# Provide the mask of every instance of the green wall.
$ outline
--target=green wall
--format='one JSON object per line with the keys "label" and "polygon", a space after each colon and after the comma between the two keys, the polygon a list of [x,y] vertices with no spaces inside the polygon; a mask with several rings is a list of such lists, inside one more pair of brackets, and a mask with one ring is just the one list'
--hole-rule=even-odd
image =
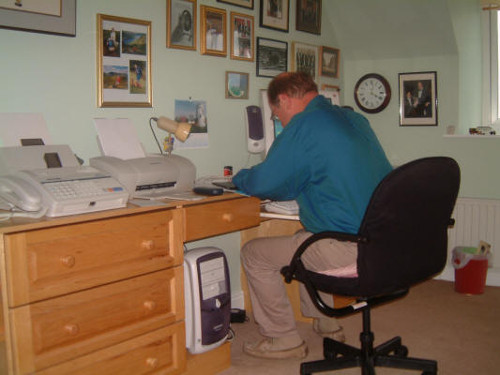
{"label": "green wall", "polygon": [[[269,79],[255,76],[255,63],[201,55],[197,52],[166,49],[166,0],[86,0],[77,2],[77,34],[74,38],[0,29],[1,58],[0,63],[0,112],[38,112],[43,114],[54,142],[68,145],[85,161],[99,154],[93,120],[97,117],[130,117],[147,152],[158,152],[148,125],[149,117],[162,115],[173,116],[175,99],[207,100],[210,148],[178,151],[196,164],[198,177],[221,174],[224,165],[233,165],[235,171],[260,161],[260,156],[247,154],[243,115],[245,106],[258,103],[258,91],[267,86]],[[462,130],[476,125],[480,118],[481,92],[479,83],[481,70],[480,53],[479,14],[476,0],[377,0],[378,8],[372,0],[323,0],[322,36],[295,31],[295,1],[291,1],[289,33],[259,28],[259,1],[255,0],[254,11],[209,0],[198,0],[198,5],[208,5],[255,16],[256,36],[288,41],[290,50],[292,41],[342,48],[341,78],[337,80],[322,78],[319,83],[341,85],[343,102],[354,106],[353,87],[361,75],[370,72],[382,73],[390,82],[393,94],[389,107],[380,114],[367,116],[381,140],[391,161],[396,164],[427,155],[451,155],[459,161],[463,172],[462,196],[500,198],[500,177],[498,171],[499,139],[444,138],[446,126],[455,124]],[[152,48],[153,108],[98,108],[96,104],[96,13],[148,20],[152,21]],[[399,128],[398,87],[398,72],[438,71],[439,127]],[[233,290],[239,291],[239,235],[233,234],[191,245],[215,245],[227,250],[231,269]],[[248,100],[227,100],[224,93],[225,73],[229,70],[250,73],[250,94]],[[411,7],[413,13],[420,7],[432,16],[432,23],[446,30],[419,28],[418,17],[399,16],[399,22],[382,22],[391,8],[394,12],[400,4]],[[367,18],[383,31],[385,38],[376,38],[376,32],[362,48],[355,44],[364,36],[353,35],[348,27],[359,28],[355,21]],[[404,42],[406,37],[414,36],[428,40],[421,48],[433,46],[420,55],[410,56]],[[361,11],[369,5],[372,16],[368,17]],[[452,37],[454,45],[446,43]]]}

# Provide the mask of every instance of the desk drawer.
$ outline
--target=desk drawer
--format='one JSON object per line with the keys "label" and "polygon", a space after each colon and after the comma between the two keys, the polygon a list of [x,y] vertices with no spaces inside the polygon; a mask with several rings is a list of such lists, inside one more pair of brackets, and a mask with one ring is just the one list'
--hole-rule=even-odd
{"label": "desk drawer", "polygon": [[11,310],[12,328],[17,339],[14,344],[18,357],[17,365],[23,373],[45,368],[61,362],[92,352],[182,320],[184,319],[183,286],[183,266],[173,268],[68,295],[23,306]]}
{"label": "desk drawer", "polygon": [[216,202],[207,204],[190,206],[185,208],[185,237],[184,241],[190,241],[231,232],[259,225],[260,221],[260,200],[256,198],[243,198]]}
{"label": "desk drawer", "polygon": [[16,306],[57,296],[181,264],[182,260],[182,222],[180,209],[159,212],[133,215],[6,235],[5,239],[9,302],[10,307]]}
{"label": "desk drawer", "polygon": [[184,372],[186,361],[184,323],[180,322],[114,346],[68,362],[37,372],[41,375],[65,375],[70,374],[74,375],[103,374],[138,375],[155,372],[172,375]]}

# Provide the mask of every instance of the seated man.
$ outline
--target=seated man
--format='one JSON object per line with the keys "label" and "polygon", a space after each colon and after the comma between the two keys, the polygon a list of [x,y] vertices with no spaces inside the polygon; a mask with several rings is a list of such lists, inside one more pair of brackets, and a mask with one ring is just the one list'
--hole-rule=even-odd
{"label": "seated man", "polygon": [[[278,117],[284,128],[271,147],[265,161],[251,168],[242,170],[233,177],[234,184],[242,191],[250,195],[273,200],[296,200],[300,208],[299,217],[305,229],[292,236],[257,238],[244,245],[241,255],[242,261],[247,277],[254,316],[264,339],[254,343],[244,343],[244,352],[257,357],[272,358],[303,357],[307,355],[307,346],[298,333],[293,311],[287,296],[280,269],[289,263],[299,244],[313,233],[328,231],[357,232],[372,193],[377,185],[392,168],[377,138],[365,117],[351,110],[333,105],[318,93],[317,86],[310,76],[301,72],[287,72],[274,78],[268,86],[268,99],[273,115]],[[355,266],[358,248],[355,244],[327,239],[315,243],[302,257],[306,267],[319,271]],[[301,310],[303,315],[314,318],[313,328],[318,334],[342,340],[343,332],[335,319],[324,316],[315,307],[303,288],[301,294]]]}

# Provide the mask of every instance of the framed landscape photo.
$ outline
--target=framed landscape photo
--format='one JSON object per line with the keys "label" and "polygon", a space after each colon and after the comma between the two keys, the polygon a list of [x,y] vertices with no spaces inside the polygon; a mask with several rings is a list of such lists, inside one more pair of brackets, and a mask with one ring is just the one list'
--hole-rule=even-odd
{"label": "framed landscape photo", "polygon": [[400,113],[400,126],[438,126],[437,105],[437,74],[435,71],[428,72],[399,73],[399,91]]}
{"label": "framed landscape photo", "polygon": [[230,55],[231,59],[253,61],[254,59],[254,20],[253,16],[243,14],[234,12],[231,12],[230,19],[231,50]]}
{"label": "framed landscape photo", "polygon": [[226,10],[202,5],[200,7],[201,35],[201,54],[206,55],[210,55],[223,57],[227,56],[227,43],[226,20]]}
{"label": "framed landscape photo", "polygon": [[321,16],[322,0],[297,0],[296,15],[296,30],[302,31],[314,34],[321,35]]}
{"label": "framed landscape photo", "polygon": [[230,71],[226,71],[226,98],[231,99],[248,99],[249,83],[249,74],[247,73]]}
{"label": "framed landscape photo", "polygon": [[151,54],[151,22],[135,19],[97,14],[97,54],[98,107],[152,107]]}
{"label": "framed landscape photo", "polygon": [[196,50],[197,46],[197,31],[196,27],[197,23],[197,0],[168,0],[167,5],[167,47],[188,50]]}
{"label": "framed landscape photo", "polygon": [[288,43],[283,41],[259,37],[257,39],[257,54],[256,75],[263,77],[274,77],[283,72],[286,72],[288,68]]}
{"label": "framed landscape photo", "polygon": [[0,28],[4,28],[25,31],[70,36],[76,36],[76,0],[50,0],[38,1],[0,0]]}
{"label": "framed landscape photo", "polygon": [[289,14],[290,0],[260,0],[260,26],[267,28],[285,32],[288,32],[289,28]]}
{"label": "framed landscape photo", "polygon": [[320,49],[319,59],[320,75],[325,76],[333,78],[339,78],[339,73],[340,51],[339,49],[322,46]]}
{"label": "framed landscape photo", "polygon": [[315,81],[318,73],[318,47],[316,46],[299,42],[292,42],[292,71],[299,71],[308,73]]}
{"label": "framed landscape photo", "polygon": [[254,7],[254,0],[217,0],[217,2],[229,4],[238,6],[250,9],[253,9]]}

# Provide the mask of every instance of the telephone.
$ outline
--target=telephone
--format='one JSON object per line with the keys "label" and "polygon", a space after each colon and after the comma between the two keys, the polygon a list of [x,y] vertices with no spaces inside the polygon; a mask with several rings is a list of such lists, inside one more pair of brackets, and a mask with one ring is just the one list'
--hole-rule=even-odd
{"label": "telephone", "polygon": [[15,175],[0,176],[0,196],[8,205],[10,209],[16,207],[22,210],[31,212],[38,211],[42,208],[42,198],[40,193],[27,181]]}

